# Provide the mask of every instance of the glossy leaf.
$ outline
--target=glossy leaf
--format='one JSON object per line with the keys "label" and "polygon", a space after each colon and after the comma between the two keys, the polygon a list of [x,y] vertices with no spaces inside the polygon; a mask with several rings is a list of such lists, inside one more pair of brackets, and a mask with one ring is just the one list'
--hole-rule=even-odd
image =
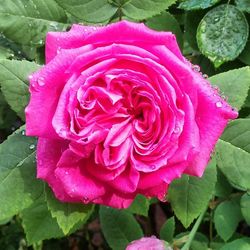
{"label": "glossy leaf", "polygon": [[141,195],[137,195],[135,199],[131,205],[127,210],[128,212],[145,216],[145,217],[148,216],[148,212],[150,204],[150,200],[145,197]]}
{"label": "glossy leaf", "polygon": [[247,194],[244,194],[241,198],[240,204],[241,208],[241,211],[244,218],[248,225],[250,225],[250,212],[249,214],[250,210],[250,195],[246,193]]}
{"label": "glossy leaf", "polygon": [[173,241],[175,230],[175,220],[174,216],[172,217],[167,219],[165,223],[163,225],[160,231],[160,238],[170,243]]}
{"label": "glossy leaf", "polygon": [[231,61],[238,57],[243,50],[246,44],[248,37],[249,30],[247,21],[243,13],[238,9],[232,5],[221,5],[215,8],[214,8],[207,13],[201,21],[198,27],[197,34],[197,38],[198,46],[201,52],[213,62],[216,68],[228,61]]}
{"label": "glossy leaf", "polygon": [[221,0],[185,0],[179,4],[179,8],[186,10],[192,10],[205,9],[210,7],[219,2]]}

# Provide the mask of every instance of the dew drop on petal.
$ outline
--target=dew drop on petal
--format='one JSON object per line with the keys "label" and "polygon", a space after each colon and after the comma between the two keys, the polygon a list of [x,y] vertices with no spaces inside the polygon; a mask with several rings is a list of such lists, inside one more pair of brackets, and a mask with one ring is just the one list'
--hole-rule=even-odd
{"label": "dew drop on petal", "polygon": [[216,106],[217,108],[221,108],[222,106],[222,102],[218,101],[217,103],[216,101]]}
{"label": "dew drop on petal", "polygon": [[208,75],[206,74],[204,74],[202,75],[204,79],[207,79],[208,77]]}
{"label": "dew drop on petal", "polygon": [[180,128],[178,127],[177,126],[174,130],[174,133],[179,133],[180,132]]}
{"label": "dew drop on petal", "polygon": [[39,77],[37,81],[39,86],[44,86],[45,84],[45,79],[43,77]]}
{"label": "dew drop on petal", "polygon": [[195,72],[200,72],[200,66],[196,65],[193,65],[192,68]]}
{"label": "dew drop on petal", "polygon": [[83,202],[86,203],[90,202],[89,201],[89,198],[85,196],[83,198]]}

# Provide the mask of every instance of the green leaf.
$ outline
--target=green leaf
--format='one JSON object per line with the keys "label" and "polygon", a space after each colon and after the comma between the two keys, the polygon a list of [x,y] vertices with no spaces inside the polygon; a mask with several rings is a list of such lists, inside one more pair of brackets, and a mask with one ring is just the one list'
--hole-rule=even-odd
{"label": "green leaf", "polygon": [[216,166],[215,160],[212,160],[204,173],[202,178],[195,177],[186,175],[184,175],[179,179],[174,180],[170,185],[168,192],[168,199],[177,217],[182,223],[186,228],[192,223],[194,219],[198,217],[200,213],[204,211],[213,193],[216,181],[216,169],[215,164]]}
{"label": "green leaf", "polygon": [[241,210],[242,214],[248,225],[250,225],[250,212],[249,214],[250,208],[250,195],[246,193],[247,194],[244,194],[241,198],[240,204],[241,208]]}
{"label": "green leaf", "polygon": [[219,2],[221,0],[184,0],[184,1],[180,3],[178,7],[185,10],[192,10],[205,9],[210,7]]}
{"label": "green leaf", "polygon": [[173,32],[176,36],[179,45],[182,49],[183,43],[183,35],[179,24],[175,17],[168,12],[164,12],[161,14],[151,18],[146,21],[146,25],[152,29],[159,31],[169,31]]}
{"label": "green leaf", "polygon": [[0,6],[0,31],[8,38],[15,42],[20,44],[33,45],[39,46],[43,45],[43,40],[47,32],[50,31],[62,30],[66,27],[64,23],[67,21],[67,17],[63,9],[58,6],[54,0],[34,0],[30,1],[24,0],[2,0]]}
{"label": "green leaf", "polygon": [[47,187],[46,190],[46,199],[48,207],[51,213],[52,217],[56,219],[59,226],[61,228],[65,235],[69,233],[71,229],[75,227],[77,224],[86,222],[90,215],[92,214],[94,206],[90,205],[79,204],[71,203],[63,203],[56,199],[53,194],[51,190]]}
{"label": "green leaf", "polygon": [[225,241],[229,240],[231,238],[235,231],[242,217],[239,205],[234,201],[225,201],[218,205],[215,210],[214,215],[214,221],[216,230],[219,236]]}
{"label": "green leaf", "polygon": [[250,248],[250,238],[243,237],[245,238],[238,239],[226,244],[219,249],[221,250],[249,250]]}
{"label": "green leaf", "polygon": [[5,219],[14,215],[21,211],[23,209],[31,205],[41,194],[43,190],[42,182],[36,179],[35,152],[34,150],[36,142],[35,138],[27,137],[23,135],[23,129],[20,130],[8,137],[8,139],[0,145],[0,195],[1,199],[0,214],[0,220]]}
{"label": "green leaf", "polygon": [[29,245],[40,242],[43,240],[47,239],[63,237],[64,235],[62,231],[57,223],[56,219],[52,218],[50,211],[48,210],[47,203],[46,205],[44,194],[42,197],[21,213],[22,223],[26,236]]}
{"label": "green leaf", "polygon": [[32,62],[25,61],[9,60],[0,60],[0,84],[2,92],[6,100],[12,109],[24,120],[24,110],[27,105],[29,100],[28,81],[28,75],[32,72],[38,69],[40,66]]}
{"label": "green leaf", "polygon": [[122,6],[122,12],[128,17],[137,20],[141,20],[146,19],[161,13],[176,2],[176,0],[131,0],[127,2]]}
{"label": "green leaf", "polygon": [[229,183],[226,178],[223,174],[218,168],[217,171],[217,180],[215,188],[215,196],[223,198],[228,197],[231,193],[233,188],[232,187]]}
{"label": "green leaf", "polygon": [[243,13],[238,9],[232,5],[227,5],[223,4],[209,11],[201,21],[198,27],[197,34],[197,40],[198,46],[201,52],[213,62],[216,68],[228,61],[231,61],[238,57],[243,50],[246,44],[248,37],[248,24],[246,19]]}
{"label": "green leaf", "polygon": [[118,8],[110,3],[109,2],[108,0],[56,0],[58,4],[71,14],[81,20],[91,23],[102,23],[107,21],[117,12]]}
{"label": "green leaf", "polygon": [[238,147],[249,153],[250,153],[250,143],[249,145],[250,139],[250,121],[249,117],[248,119],[244,118],[246,119],[238,119],[230,122],[226,128],[222,136],[221,137],[222,140],[229,142],[236,147]]}
{"label": "green leaf", "polygon": [[248,0],[235,0],[235,1],[237,8],[241,10],[242,11],[250,13],[250,1]]}
{"label": "green leaf", "polygon": [[209,78],[209,81],[214,85],[218,86],[223,94],[224,95],[228,97],[228,100],[230,104],[238,109],[239,109],[243,106],[248,94],[248,92],[250,85],[250,68],[249,66],[241,68],[232,70],[218,74]]}
{"label": "green leaf", "polygon": [[134,240],[141,238],[144,235],[139,225],[135,219],[131,214],[124,210],[118,210],[107,207],[101,206],[99,212],[102,231],[106,240],[111,248],[117,250],[124,250],[129,243]]}
{"label": "green leaf", "polygon": [[4,59],[9,58],[11,57],[13,52],[8,48],[7,48],[0,46],[0,59]]}
{"label": "green leaf", "polygon": [[168,219],[167,220],[163,225],[160,231],[160,238],[170,243],[172,243],[174,237],[175,229],[175,220],[174,216]]}
{"label": "green leaf", "polygon": [[148,199],[142,195],[137,195],[135,199],[131,205],[126,211],[130,212],[130,213],[142,215],[146,217],[148,216],[148,212],[150,204],[150,203],[149,199]]}
{"label": "green leaf", "polygon": [[232,185],[238,189],[246,191],[250,189],[250,181],[249,183],[250,175],[250,171],[248,167],[250,160],[250,150],[249,146],[250,130],[250,119],[238,119],[230,123],[224,132],[216,147],[216,152],[217,162],[218,166],[223,173],[227,178]]}

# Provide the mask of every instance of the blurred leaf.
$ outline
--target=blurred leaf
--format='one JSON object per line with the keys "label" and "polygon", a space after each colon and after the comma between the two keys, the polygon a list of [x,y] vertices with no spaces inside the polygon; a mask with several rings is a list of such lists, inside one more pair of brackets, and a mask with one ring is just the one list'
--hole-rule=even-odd
{"label": "blurred leaf", "polygon": [[112,208],[101,206],[99,212],[102,231],[106,240],[111,248],[117,250],[124,250],[128,244],[132,241],[143,237],[143,233],[140,226],[132,215],[124,210],[117,210]]}
{"label": "blurred leaf", "polygon": [[245,238],[238,239],[226,244],[219,249],[221,250],[249,250],[250,248],[250,238],[243,237]]}
{"label": "blurred leaf", "polygon": [[131,205],[126,211],[130,212],[130,213],[142,215],[146,217],[148,216],[148,212],[150,204],[150,200],[145,197],[139,194],[140,195],[137,195],[135,199]]}
{"label": "blurred leaf", "polygon": [[123,5],[122,10],[125,15],[130,18],[137,20],[141,20],[146,19],[161,13],[176,2],[176,0],[131,0],[129,1]]}
{"label": "blurred leaf", "polygon": [[168,12],[163,12],[163,13],[154,17],[150,18],[146,21],[146,25],[152,29],[159,31],[169,31],[173,32],[176,36],[178,43],[181,48],[183,47],[183,35],[179,24],[175,17]]}
{"label": "blurred leaf", "polygon": [[229,196],[232,191],[232,187],[229,183],[226,178],[218,168],[217,173],[217,180],[215,188],[215,193],[214,195],[218,197],[222,197],[223,198]]}
{"label": "blurred leaf", "polygon": [[9,58],[11,57],[13,52],[8,48],[7,48],[0,46],[0,59],[4,59]]}
{"label": "blurred leaf", "polygon": [[64,235],[62,231],[57,223],[56,219],[52,218],[51,214],[48,209],[47,205],[44,199],[44,195],[42,197],[26,209],[22,211],[21,216],[22,220],[22,224],[26,235],[27,240],[29,245],[41,242],[42,240],[54,238],[63,237]]}
{"label": "blurred leaf", "polygon": [[232,5],[227,5],[223,4],[209,11],[204,17],[201,21],[198,27],[197,34],[197,40],[198,46],[201,52],[206,56],[214,63],[215,67],[218,67],[224,63],[224,62],[231,61],[238,57],[243,50],[246,44],[248,37],[248,33],[249,33],[247,20],[242,12]]}
{"label": "blurred leaf", "polygon": [[249,145],[250,137],[250,119],[238,119],[230,123],[223,134],[216,147],[216,151],[217,163],[220,169],[227,178],[232,185],[237,188],[241,190],[246,190],[250,189],[250,181],[249,183],[250,175],[250,170],[247,166],[249,165],[250,159],[250,149]]}
{"label": "blurred leaf", "polygon": [[248,65],[250,65],[250,39],[249,39],[244,49],[240,55],[239,56],[239,60],[240,60],[244,63]]}
{"label": "blurred leaf", "polygon": [[199,216],[201,212],[205,209],[209,201],[213,194],[216,181],[216,164],[215,160],[212,160],[201,178],[196,177],[192,176],[184,175],[179,179],[174,180],[170,185],[168,192],[168,199],[177,217],[182,223],[186,228],[192,223],[195,218]]}
{"label": "blurred leaf", "polygon": [[248,225],[250,225],[250,195],[246,193],[241,197],[240,206],[241,206],[241,210],[242,214]]}
{"label": "blurred leaf", "polygon": [[51,190],[47,186],[46,191],[46,199],[49,211],[51,212],[52,217],[56,219],[59,226],[61,228],[65,235],[69,233],[72,228],[79,223],[84,224],[82,223],[86,222],[89,217],[92,213],[93,211],[93,207],[92,205],[88,205],[72,203],[65,203],[61,202],[55,198]]}
{"label": "blurred leaf", "polygon": [[232,70],[215,75],[209,78],[210,82],[214,85],[218,86],[223,94],[224,95],[228,97],[228,101],[232,106],[237,108],[238,109],[239,109],[243,106],[245,101],[247,97],[250,86],[250,68],[249,66],[241,68]]}
{"label": "blurred leaf", "polygon": [[234,201],[225,201],[218,205],[215,210],[214,215],[214,221],[216,230],[219,236],[225,241],[229,240],[231,238],[235,231],[242,217],[239,204],[238,204]]}
{"label": "blurred leaf", "polygon": [[36,139],[31,137],[27,137],[23,135],[23,128],[8,137],[6,141],[0,144],[0,195],[1,199],[0,214],[0,220],[5,219],[14,215],[21,211],[23,209],[29,206],[41,195],[43,188],[42,182],[36,179],[35,156],[35,152],[34,150],[36,142]]}
{"label": "blurred leaf", "polygon": [[185,13],[185,23],[184,21],[185,37],[186,37],[188,42],[193,49],[199,51],[196,38],[196,34],[198,26],[201,20],[204,16],[205,15],[205,11],[189,11]]}
{"label": "blurred leaf", "polygon": [[40,46],[43,44],[43,40],[47,32],[50,31],[62,30],[66,27],[64,23],[67,21],[67,17],[63,9],[58,6],[54,0],[34,0],[30,1],[24,0],[2,0],[0,6],[0,31],[8,38],[17,43],[22,44]]}
{"label": "blurred leaf", "polygon": [[175,229],[175,220],[174,216],[169,218],[168,218],[164,224],[163,225],[160,231],[160,238],[170,243],[172,243],[174,237]]}
{"label": "blurred leaf", "polygon": [[248,0],[235,0],[235,1],[237,8],[241,10],[242,11],[244,11],[250,13],[250,1]]}
{"label": "blurred leaf", "polygon": [[104,0],[56,0],[58,4],[71,14],[79,19],[85,21],[89,23],[102,23],[107,21],[113,16],[114,16],[118,9],[118,7],[109,3],[112,1]]}
{"label": "blurred leaf", "polygon": [[179,5],[179,8],[186,10],[192,10],[205,9],[210,7],[219,2],[221,0],[186,0],[182,1]]}
{"label": "blurred leaf", "polygon": [[38,69],[40,66],[32,62],[27,61],[7,60],[0,60],[0,86],[3,94],[6,100],[13,110],[24,120],[24,110],[27,105],[29,100],[28,81],[28,75],[32,72]]}

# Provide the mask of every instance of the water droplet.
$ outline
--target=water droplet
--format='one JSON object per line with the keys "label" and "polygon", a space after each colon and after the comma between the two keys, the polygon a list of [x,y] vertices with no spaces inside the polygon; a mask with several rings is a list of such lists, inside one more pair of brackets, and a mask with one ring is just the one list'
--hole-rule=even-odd
{"label": "water droplet", "polygon": [[214,20],[214,22],[218,22],[220,19],[220,17],[215,17]]}
{"label": "water droplet", "polygon": [[12,125],[11,130],[14,131],[15,129],[14,125],[13,127]]}
{"label": "water droplet", "polygon": [[35,145],[33,144],[32,144],[28,147],[32,150],[35,149]]}
{"label": "water droplet", "polygon": [[180,132],[180,128],[178,127],[177,126],[174,130],[174,133],[179,133]]}
{"label": "water droplet", "polygon": [[25,135],[25,130],[24,130],[20,133],[23,135]]}
{"label": "water droplet", "polygon": [[61,47],[58,47],[57,49],[57,53],[58,55],[61,51]]}
{"label": "water droplet", "polygon": [[29,80],[32,80],[33,78],[32,74],[31,76],[30,74],[28,77]]}
{"label": "water droplet", "polygon": [[65,171],[65,174],[68,175],[69,174],[68,171]]}
{"label": "water droplet", "polygon": [[217,108],[221,108],[222,106],[222,102],[218,101],[217,103],[216,101],[216,106]]}
{"label": "water droplet", "polygon": [[151,165],[150,167],[153,171],[154,169],[155,171],[156,167],[155,165]]}
{"label": "water droplet", "polygon": [[89,201],[89,198],[84,196],[83,198],[83,202],[86,203],[90,202]]}
{"label": "water droplet", "polygon": [[39,77],[37,81],[38,85],[40,86],[44,86],[45,85],[45,81],[44,77]]}
{"label": "water droplet", "polygon": [[193,65],[192,68],[195,72],[200,72],[200,66],[198,65]]}
{"label": "water droplet", "polygon": [[208,76],[207,74],[203,74],[202,76],[205,80],[206,78],[207,80]]}

